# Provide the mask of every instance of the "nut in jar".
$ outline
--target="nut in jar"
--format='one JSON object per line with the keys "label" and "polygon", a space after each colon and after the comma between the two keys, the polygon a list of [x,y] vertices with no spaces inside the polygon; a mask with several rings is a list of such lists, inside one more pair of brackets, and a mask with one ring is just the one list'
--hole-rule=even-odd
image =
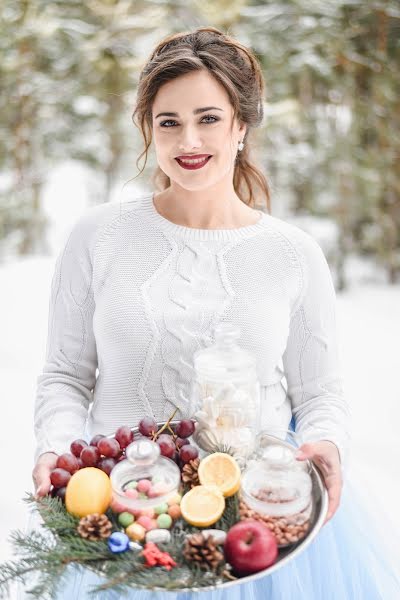
{"label": "nut in jar", "polygon": [[304,515],[300,514],[287,517],[277,517],[259,514],[248,506],[242,499],[239,504],[240,520],[255,520],[263,522],[274,534],[277,540],[278,547],[282,548],[296,543],[303,539],[307,533],[310,527],[310,518],[304,520]]}

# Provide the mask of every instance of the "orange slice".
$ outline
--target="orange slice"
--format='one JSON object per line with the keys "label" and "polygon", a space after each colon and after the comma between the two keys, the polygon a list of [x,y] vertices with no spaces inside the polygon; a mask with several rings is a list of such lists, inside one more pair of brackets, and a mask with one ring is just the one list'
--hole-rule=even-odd
{"label": "orange slice", "polygon": [[241,481],[241,473],[239,465],[233,457],[226,453],[216,452],[202,459],[198,468],[198,474],[201,485],[213,485],[217,486],[225,497],[231,496],[239,490]]}
{"label": "orange slice", "polygon": [[182,497],[180,506],[182,516],[189,524],[199,527],[206,527],[217,522],[224,512],[225,506],[225,499],[219,489],[214,486],[205,486],[202,485],[194,487]]}

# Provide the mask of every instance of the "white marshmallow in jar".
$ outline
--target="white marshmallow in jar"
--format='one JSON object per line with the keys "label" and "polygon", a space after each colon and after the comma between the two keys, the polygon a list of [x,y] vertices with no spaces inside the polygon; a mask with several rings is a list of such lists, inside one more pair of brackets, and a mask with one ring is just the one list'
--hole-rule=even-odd
{"label": "white marshmallow in jar", "polygon": [[191,414],[197,421],[196,431],[193,435],[194,442],[207,453],[219,450],[228,450],[240,463],[253,453],[255,446],[255,439],[260,421],[260,385],[257,377],[256,360],[253,356],[238,345],[240,330],[231,322],[221,322],[214,328],[215,344],[207,348],[197,351],[192,358],[195,372],[191,392]]}

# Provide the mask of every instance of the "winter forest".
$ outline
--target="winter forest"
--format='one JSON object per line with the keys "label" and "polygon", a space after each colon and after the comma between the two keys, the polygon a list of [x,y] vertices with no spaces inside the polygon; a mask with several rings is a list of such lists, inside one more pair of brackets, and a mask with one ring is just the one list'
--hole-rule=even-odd
{"label": "winter forest", "polygon": [[253,50],[263,68],[266,86],[263,124],[249,138],[253,157],[271,186],[271,214],[294,223],[315,237],[328,260],[337,294],[339,340],[346,394],[352,407],[353,429],[352,464],[348,475],[382,503],[380,512],[392,520],[388,527],[400,527],[398,508],[400,447],[397,427],[400,417],[398,385],[394,376],[399,370],[400,296],[400,5],[396,0],[101,0],[2,0],[0,11],[0,377],[2,384],[3,408],[0,453],[4,459],[4,486],[0,504],[0,561],[10,558],[12,548],[7,539],[12,528],[24,528],[27,517],[22,497],[33,487],[31,477],[34,444],[33,413],[36,383],[45,356],[50,287],[55,262],[70,228],[88,206],[121,200],[125,195],[149,190],[155,185],[156,158],[151,151],[146,165],[143,160],[144,141],[132,120],[139,74],[154,46],[166,35],[209,24],[228,33]]}
{"label": "winter forest", "polygon": [[6,0],[2,4],[0,154],[2,169],[0,184],[0,257],[45,253],[48,224],[43,206],[43,190],[53,169],[67,158],[84,165],[91,174],[90,203],[108,202],[126,181],[137,177],[138,186],[150,178],[155,165],[136,163],[144,143],[131,121],[138,73],[155,41],[172,32],[210,23],[231,33],[253,48],[262,64],[267,86],[264,123],[253,135],[258,161],[268,178],[272,192],[272,214],[308,217],[304,225],[315,230],[329,256],[338,290],[348,286],[347,262],[354,256],[369,259],[389,284],[400,279],[400,172],[399,51],[400,9],[396,0],[360,1],[351,0],[260,2],[242,0],[187,2],[111,0],[66,1]]}

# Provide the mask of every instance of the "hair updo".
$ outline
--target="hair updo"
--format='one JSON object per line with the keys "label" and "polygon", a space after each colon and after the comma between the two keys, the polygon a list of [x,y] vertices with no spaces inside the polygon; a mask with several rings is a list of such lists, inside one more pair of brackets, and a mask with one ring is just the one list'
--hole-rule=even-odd
{"label": "hair updo", "polygon": [[[182,32],[173,34],[160,41],[151,54],[140,74],[136,103],[132,118],[133,122],[140,130],[144,140],[145,148],[136,161],[137,166],[140,159],[145,155],[145,163],[139,174],[143,171],[147,161],[148,150],[152,140],[152,105],[159,88],[165,83],[187,73],[199,70],[207,70],[225,88],[234,110],[234,117],[247,125],[243,151],[238,152],[235,163],[233,182],[235,191],[244,203],[250,206],[263,205],[270,211],[270,195],[269,186],[265,176],[251,159],[248,139],[252,129],[258,127],[263,120],[264,80],[259,63],[251,51],[233,38],[213,27],[198,27],[194,32]],[[158,166],[154,176],[155,184],[160,191],[170,186],[170,179]],[[259,188],[260,200],[255,189]]]}

